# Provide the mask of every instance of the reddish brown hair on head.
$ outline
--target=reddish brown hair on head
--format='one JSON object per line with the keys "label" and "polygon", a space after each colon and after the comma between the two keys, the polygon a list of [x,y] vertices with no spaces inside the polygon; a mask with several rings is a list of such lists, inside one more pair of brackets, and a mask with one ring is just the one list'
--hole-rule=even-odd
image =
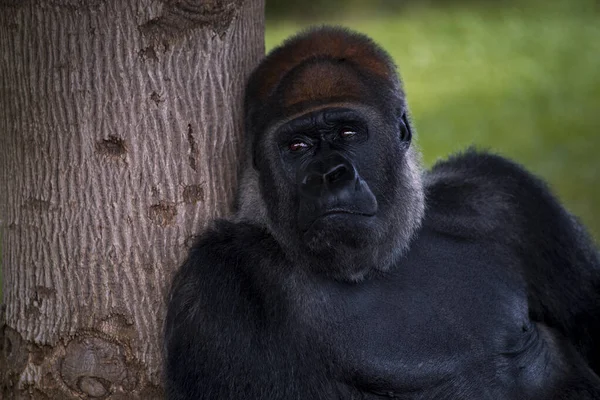
{"label": "reddish brown hair on head", "polygon": [[359,99],[362,91],[364,91],[364,86],[357,77],[355,72],[346,66],[332,63],[327,61],[318,61],[320,62],[309,63],[296,72],[285,89],[281,100],[284,107],[291,107],[297,104],[315,102],[322,99],[343,98],[348,100],[353,99]]}
{"label": "reddish brown hair on head", "polygon": [[[255,101],[265,101],[274,91],[287,74],[295,68],[315,60],[352,64],[364,73],[387,80],[394,84],[397,82],[396,70],[393,62],[389,55],[365,35],[359,34],[340,27],[319,27],[305,31],[289,39],[270,53],[254,72],[247,88],[247,99],[251,98]],[[332,79],[313,79],[313,82],[319,82],[332,88],[344,77],[334,78],[335,73],[348,74],[341,69],[336,70],[331,63],[329,66],[314,67],[313,71],[318,73],[314,78],[327,77]],[[312,87],[305,90],[320,90],[315,83]],[[349,89],[346,85],[342,85],[340,89],[345,90]]]}

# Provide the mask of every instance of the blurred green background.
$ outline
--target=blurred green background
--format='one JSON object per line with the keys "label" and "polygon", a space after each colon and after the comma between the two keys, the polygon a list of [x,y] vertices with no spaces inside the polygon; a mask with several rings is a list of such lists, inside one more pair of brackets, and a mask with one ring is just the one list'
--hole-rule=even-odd
{"label": "blurred green background", "polygon": [[570,211],[579,216],[598,240],[600,236],[600,78],[600,0],[451,1],[335,0],[307,0],[293,4],[288,0],[267,0],[266,50],[279,44],[288,36],[307,26],[324,23],[339,24],[367,34],[391,53],[401,72],[418,137],[417,141],[423,152],[426,165],[430,166],[437,160],[471,145],[486,148],[514,159],[545,179]]}

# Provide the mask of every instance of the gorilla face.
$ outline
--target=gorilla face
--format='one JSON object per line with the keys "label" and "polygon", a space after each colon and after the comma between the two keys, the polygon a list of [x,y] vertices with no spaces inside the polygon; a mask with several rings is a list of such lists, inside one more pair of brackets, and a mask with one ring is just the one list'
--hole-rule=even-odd
{"label": "gorilla face", "polygon": [[367,162],[373,159],[372,149],[368,147],[368,123],[356,112],[350,109],[338,108],[329,108],[311,112],[293,119],[278,130],[276,140],[281,157],[282,167],[286,174],[287,182],[291,183],[298,199],[297,216],[297,227],[305,242],[309,243],[316,236],[338,233],[350,240],[350,245],[361,246],[361,241],[352,240],[355,232],[367,233],[369,226],[377,212],[378,202],[369,185],[361,175],[358,153]]}
{"label": "gorilla face", "polygon": [[[385,269],[403,250],[420,219],[419,192],[418,163],[410,150],[411,131],[404,113],[399,118],[387,119],[371,106],[352,104],[329,104],[292,115],[269,129],[258,145],[255,162],[260,172],[260,185],[271,227],[279,241],[293,253],[294,259],[305,259],[309,267],[338,275],[343,270],[345,279],[359,279],[372,269]],[[408,213],[414,212],[414,221]],[[350,278],[347,271],[353,271]]]}

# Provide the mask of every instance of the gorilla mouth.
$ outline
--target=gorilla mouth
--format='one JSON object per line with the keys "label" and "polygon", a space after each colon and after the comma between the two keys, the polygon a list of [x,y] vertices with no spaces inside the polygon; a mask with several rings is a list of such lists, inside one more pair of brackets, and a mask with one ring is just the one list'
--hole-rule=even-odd
{"label": "gorilla mouth", "polygon": [[305,234],[312,229],[316,224],[332,217],[337,216],[343,215],[361,217],[365,217],[367,218],[375,216],[375,212],[362,212],[354,210],[333,208],[321,213],[314,218],[303,230]]}
{"label": "gorilla mouth", "polygon": [[326,217],[331,215],[344,214],[355,215],[360,216],[371,217],[375,215],[375,213],[370,213],[360,212],[352,210],[342,209],[331,209],[321,214],[315,218],[315,220],[317,219]]}

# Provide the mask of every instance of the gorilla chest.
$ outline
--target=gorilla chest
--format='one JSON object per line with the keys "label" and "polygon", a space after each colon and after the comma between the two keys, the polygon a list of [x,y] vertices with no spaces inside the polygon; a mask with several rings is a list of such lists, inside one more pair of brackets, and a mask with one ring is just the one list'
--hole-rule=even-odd
{"label": "gorilla chest", "polygon": [[506,361],[501,355],[517,351],[528,342],[530,334],[524,332],[524,326],[529,326],[526,296],[519,278],[509,272],[516,269],[505,256],[492,247],[451,246],[417,242],[408,256],[389,274],[355,284],[333,284],[326,290],[330,295],[325,306],[327,318],[316,320],[313,329],[326,329],[325,346],[334,353],[345,370],[339,372],[344,376],[354,373],[353,379],[368,386],[375,382],[383,389],[392,387],[408,391],[419,391],[425,388],[443,388],[449,379],[455,384],[462,378],[471,382],[498,379],[500,366],[506,371]]}

